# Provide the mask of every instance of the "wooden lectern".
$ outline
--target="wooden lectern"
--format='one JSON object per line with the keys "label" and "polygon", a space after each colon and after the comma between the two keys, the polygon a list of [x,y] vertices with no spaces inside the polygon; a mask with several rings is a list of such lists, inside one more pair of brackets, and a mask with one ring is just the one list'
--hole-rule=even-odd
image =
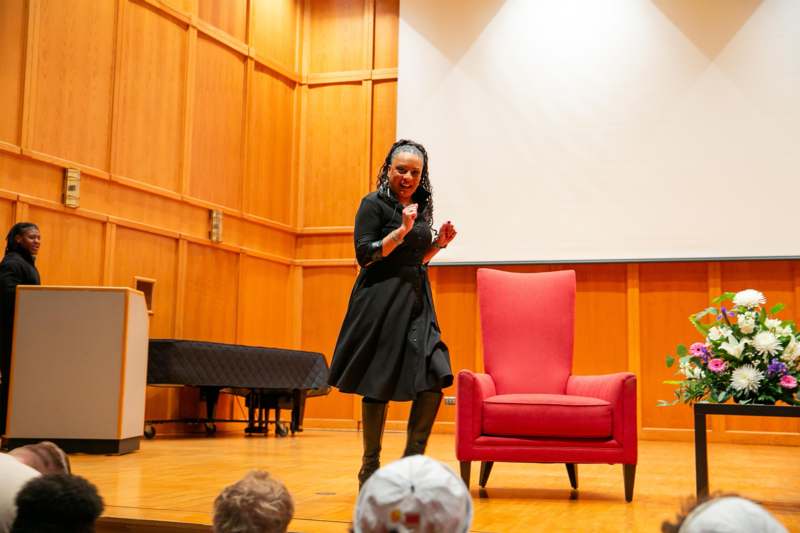
{"label": "wooden lectern", "polygon": [[93,287],[19,286],[17,292],[13,348],[12,352],[7,429],[4,442],[10,448],[42,440],[53,441],[68,452],[105,453],[125,453],[137,450],[143,432],[148,348],[148,314],[144,294],[129,288]]}

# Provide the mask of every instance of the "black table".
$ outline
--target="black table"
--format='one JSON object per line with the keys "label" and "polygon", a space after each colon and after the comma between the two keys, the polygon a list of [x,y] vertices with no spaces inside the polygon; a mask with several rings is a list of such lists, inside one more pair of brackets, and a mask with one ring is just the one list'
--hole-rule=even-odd
{"label": "black table", "polygon": [[764,416],[775,417],[800,417],[800,407],[790,406],[759,405],[721,404],[709,403],[695,403],[694,409],[695,453],[696,479],[696,494],[698,498],[709,495],[707,449],[706,415]]}
{"label": "black table", "polygon": [[[155,425],[172,422],[204,424],[207,435],[216,432],[215,422],[248,422],[246,433],[267,433],[268,423],[274,423],[276,435],[283,436],[289,433],[280,422],[280,408],[292,410],[290,432],[302,431],[303,414],[306,397],[327,394],[328,367],[324,356],[317,352],[171,339],[151,339],[149,343],[147,385],[187,386],[198,387],[207,409],[207,418],[145,420],[145,438],[155,437]],[[215,418],[214,411],[220,392],[224,389],[247,398],[248,420],[239,420]],[[269,409],[275,409],[275,420],[269,421]]]}

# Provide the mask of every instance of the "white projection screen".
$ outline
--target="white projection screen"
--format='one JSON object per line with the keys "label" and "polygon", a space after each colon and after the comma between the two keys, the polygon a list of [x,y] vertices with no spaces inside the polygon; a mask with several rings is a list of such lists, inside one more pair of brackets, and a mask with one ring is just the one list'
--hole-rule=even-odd
{"label": "white projection screen", "polygon": [[800,0],[400,0],[397,136],[420,140],[429,149],[437,225],[451,219],[459,230],[458,239],[434,261],[438,264],[759,258],[798,257],[800,248]]}

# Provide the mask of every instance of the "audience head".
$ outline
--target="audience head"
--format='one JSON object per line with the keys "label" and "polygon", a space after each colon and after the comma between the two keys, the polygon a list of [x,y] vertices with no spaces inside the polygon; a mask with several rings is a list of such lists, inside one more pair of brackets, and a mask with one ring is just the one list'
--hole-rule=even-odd
{"label": "audience head", "polygon": [[21,222],[14,225],[9,231],[6,238],[6,252],[13,251],[24,251],[35,257],[37,255],[41,240],[41,236],[38,227],[34,224],[30,222]]}
{"label": "audience head", "polygon": [[215,533],[285,533],[294,513],[294,504],[292,498],[284,484],[263,471],[251,471],[244,478],[225,488],[215,500],[213,524]]}
{"label": "audience head", "polygon": [[675,523],[663,522],[662,527],[662,533],[787,533],[786,528],[779,523],[772,515],[761,506],[747,499],[733,495],[713,495],[712,497],[694,503],[690,503],[678,517]]}
{"label": "audience head", "polygon": [[95,522],[103,510],[103,503],[95,486],[82,477],[65,474],[52,474],[34,478],[27,483],[16,496],[17,514],[10,533],[93,533]]}
{"label": "audience head", "polygon": [[8,453],[19,461],[35,469],[44,475],[51,474],[67,474],[71,473],[71,469],[69,459],[65,452],[54,443],[47,441],[43,441],[38,443],[27,445],[12,450]]}
{"label": "audience head", "polygon": [[449,533],[462,533],[468,531],[471,524],[473,511],[470,494],[463,482],[449,467],[424,455],[414,455],[392,463],[380,469],[372,475],[362,488],[358,498],[353,520],[354,533],[404,533],[414,531],[437,531]]}

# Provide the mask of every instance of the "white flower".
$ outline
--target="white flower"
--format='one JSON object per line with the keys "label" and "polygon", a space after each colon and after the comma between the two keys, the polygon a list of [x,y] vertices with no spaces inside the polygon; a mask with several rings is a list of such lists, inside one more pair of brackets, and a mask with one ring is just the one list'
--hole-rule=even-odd
{"label": "white flower", "polygon": [[766,297],[760,292],[752,289],[748,289],[739,292],[734,296],[733,301],[734,305],[741,306],[751,309],[763,304],[766,303]]}
{"label": "white flower", "polygon": [[780,319],[770,318],[765,321],[765,325],[767,329],[772,330],[778,330],[783,322]]}
{"label": "white flower", "polygon": [[786,325],[788,326],[780,327],[776,328],[775,333],[779,336],[788,336],[793,334],[791,325]]}
{"label": "white flower", "polygon": [[719,340],[729,336],[731,333],[731,329],[725,326],[719,327],[715,326],[710,328],[707,339],[710,342]]}
{"label": "white flower", "polygon": [[750,341],[748,339],[744,339],[737,341],[733,336],[729,336],[726,342],[722,343],[720,346],[721,349],[725,351],[730,355],[738,359],[741,358],[745,348]]}
{"label": "white flower", "polygon": [[793,336],[791,340],[784,350],[783,354],[781,356],[781,360],[791,366],[793,366],[796,362],[800,356],[800,343],[796,342],[798,341]]}
{"label": "white flower", "polygon": [[755,318],[752,313],[748,312],[738,315],[737,319],[739,327],[742,333],[746,334],[750,334],[754,331],[756,322],[755,323]]}
{"label": "white flower", "polygon": [[680,372],[686,377],[690,379],[694,379],[698,380],[703,378],[704,374],[703,370],[694,366],[687,362],[680,364]]}
{"label": "white flower", "polygon": [[734,389],[738,391],[742,391],[757,392],[760,383],[764,376],[762,372],[761,372],[751,365],[744,365],[732,371],[732,380],[731,384]]}
{"label": "white flower", "polygon": [[721,330],[717,327],[715,326],[711,328],[710,328],[707,339],[709,340],[707,341],[717,341],[723,337]]}
{"label": "white flower", "polygon": [[763,331],[755,335],[752,342],[753,346],[758,353],[762,355],[774,355],[780,351],[781,345],[777,337],[771,332],[767,331]]}

